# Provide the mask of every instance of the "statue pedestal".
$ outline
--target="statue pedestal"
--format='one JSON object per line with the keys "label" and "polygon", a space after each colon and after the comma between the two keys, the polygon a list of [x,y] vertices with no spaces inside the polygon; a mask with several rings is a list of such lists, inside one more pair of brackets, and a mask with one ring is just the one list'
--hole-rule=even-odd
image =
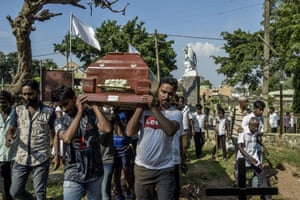
{"label": "statue pedestal", "polygon": [[184,103],[193,106],[200,103],[200,78],[197,74],[197,72],[193,73],[193,71],[188,71],[190,72],[185,73],[182,78],[183,94],[184,97],[186,102]]}

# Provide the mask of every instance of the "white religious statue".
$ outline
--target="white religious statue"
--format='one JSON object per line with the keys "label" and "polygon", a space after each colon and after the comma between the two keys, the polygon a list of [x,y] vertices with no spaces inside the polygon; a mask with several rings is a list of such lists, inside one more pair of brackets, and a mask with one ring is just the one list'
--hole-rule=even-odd
{"label": "white religious statue", "polygon": [[185,58],[184,64],[185,68],[185,74],[189,73],[190,74],[195,74],[193,73],[197,74],[196,70],[197,62],[197,58],[195,53],[192,48],[190,44],[189,44],[184,48]]}

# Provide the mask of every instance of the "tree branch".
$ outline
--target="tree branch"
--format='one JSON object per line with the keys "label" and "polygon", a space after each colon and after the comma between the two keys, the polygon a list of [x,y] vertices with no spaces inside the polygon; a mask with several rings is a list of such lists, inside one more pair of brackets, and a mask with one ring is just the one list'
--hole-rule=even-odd
{"label": "tree branch", "polygon": [[63,14],[61,13],[52,13],[48,11],[50,10],[46,9],[42,11],[38,14],[34,16],[34,19],[39,21],[43,21],[48,20],[53,17],[58,16]]}
{"label": "tree branch", "polygon": [[86,7],[78,3],[82,0],[46,0],[46,3],[53,4],[70,4],[77,7],[84,9],[86,9]]}
{"label": "tree branch", "polygon": [[6,16],[6,17],[12,27],[13,24],[13,21],[10,15]]}
{"label": "tree branch", "polygon": [[110,1],[108,0],[94,0],[94,3],[96,7],[99,6],[104,9],[107,8],[111,11],[114,12],[119,13],[123,13],[121,14],[125,15],[126,9],[129,4],[129,3],[126,4],[123,9],[119,10],[116,10],[112,8],[112,5],[118,2],[119,0]]}

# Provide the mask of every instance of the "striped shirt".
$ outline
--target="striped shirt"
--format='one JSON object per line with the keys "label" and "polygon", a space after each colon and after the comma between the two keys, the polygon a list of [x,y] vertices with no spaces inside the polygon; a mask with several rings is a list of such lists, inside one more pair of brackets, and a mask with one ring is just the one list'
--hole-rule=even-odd
{"label": "striped shirt", "polygon": [[234,120],[232,135],[233,138],[238,138],[239,135],[238,130],[242,125],[243,118],[248,114],[246,109],[243,111],[241,110],[239,105],[234,108],[235,111],[232,111],[231,116],[231,120]]}

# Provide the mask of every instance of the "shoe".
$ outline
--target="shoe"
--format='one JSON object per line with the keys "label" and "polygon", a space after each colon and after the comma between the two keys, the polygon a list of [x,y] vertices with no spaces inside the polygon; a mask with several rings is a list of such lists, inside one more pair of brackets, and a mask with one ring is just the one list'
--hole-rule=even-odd
{"label": "shoe", "polygon": [[126,200],[132,200],[133,199],[133,195],[129,193],[127,193],[126,196]]}
{"label": "shoe", "polygon": [[196,155],[196,158],[201,158],[202,156],[202,154],[198,154],[200,155]]}
{"label": "shoe", "polygon": [[271,196],[267,195],[265,196],[261,196],[261,198],[259,199],[264,200],[272,200]]}
{"label": "shoe", "polygon": [[117,195],[115,196],[115,200],[123,200],[125,199]]}

